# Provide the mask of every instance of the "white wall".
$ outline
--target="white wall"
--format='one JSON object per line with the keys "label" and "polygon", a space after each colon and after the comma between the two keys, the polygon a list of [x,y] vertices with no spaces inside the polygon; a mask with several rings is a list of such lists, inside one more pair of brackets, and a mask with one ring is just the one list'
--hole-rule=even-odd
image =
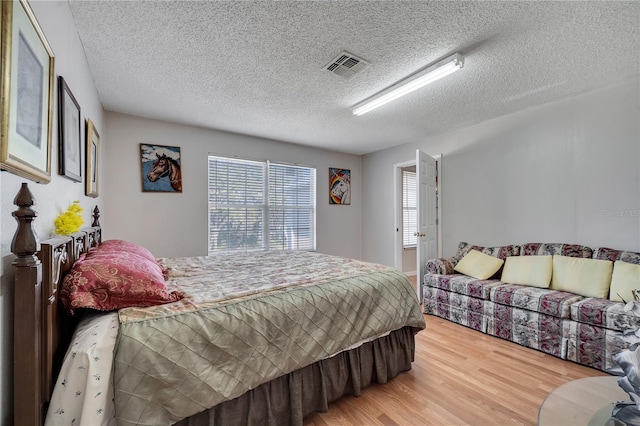
{"label": "white wall", "polygon": [[[110,239],[126,239],[145,246],[158,257],[207,255],[207,154],[211,153],[310,165],[317,167],[317,251],[360,259],[361,217],[361,157],[258,138],[114,113],[106,113],[110,146],[104,153],[105,167],[112,172],[105,177],[105,205],[107,218],[103,223],[105,236]],[[140,143],[181,146],[183,193],[146,193],[141,191],[141,170],[139,148]],[[351,206],[329,205],[328,194],[328,167],[350,168],[352,179]]]}
{"label": "white wall", "polygon": [[[157,256],[206,255],[206,155],[210,152],[309,164],[317,167],[318,189],[317,251],[393,264],[393,205],[389,203],[393,193],[392,165],[413,159],[417,147],[432,155],[442,154],[442,192],[444,255],[452,255],[460,239],[483,245],[540,241],[570,242],[640,251],[640,89],[638,80],[518,113],[416,143],[360,157],[255,138],[112,113],[104,114],[66,1],[30,1],[56,57],[55,74],[64,76],[81,106],[83,119],[91,117],[101,135],[102,159],[99,199],[84,197],[84,186],[57,175],[57,89],[55,93],[52,156],[52,182],[47,185],[30,184],[39,214],[34,227],[43,240],[53,232],[53,219],[77,198],[85,209],[85,221],[90,222],[89,212],[97,202],[101,209],[106,238],[125,238],[149,247]],[[10,247],[15,227],[12,201],[23,179],[3,171],[0,175],[0,357],[0,424],[12,423],[13,276]],[[139,142],[181,146],[184,169],[182,194],[141,193]],[[352,169],[352,206],[329,206],[327,192],[329,167]]]}
{"label": "white wall", "polygon": [[413,274],[417,273],[417,260],[416,256],[417,256],[415,248],[409,248],[407,249],[402,249],[402,272]]}
{"label": "white wall", "polygon": [[[55,55],[55,78],[52,150],[52,181],[46,185],[37,184],[6,172],[0,173],[0,246],[2,261],[0,265],[0,354],[2,362],[0,370],[0,424],[11,424],[13,409],[13,298],[14,290],[12,261],[14,256],[9,249],[17,224],[11,214],[16,208],[13,204],[13,200],[20,187],[22,182],[29,182],[29,187],[36,200],[34,208],[39,214],[33,225],[41,240],[48,239],[54,230],[53,221],[73,200],[80,200],[80,204],[85,210],[83,215],[86,223],[90,226],[90,211],[97,204],[101,205],[101,198],[96,199],[84,196],[84,184],[74,182],[57,174],[58,166],[58,157],[57,153],[58,141],[57,133],[58,105],[57,76],[62,74],[81,107],[81,120],[90,117],[104,140],[103,112],[67,2],[41,1],[30,1],[32,8]],[[84,142],[84,128],[81,138]]]}
{"label": "white wall", "polygon": [[454,255],[459,240],[481,245],[534,242],[562,242],[640,251],[640,83],[637,78],[624,84],[596,91],[489,121],[422,141],[370,154],[363,157],[363,259],[393,265],[393,206],[386,201],[392,199],[393,164],[414,159],[417,147],[431,155],[443,154],[441,181],[444,256]]}

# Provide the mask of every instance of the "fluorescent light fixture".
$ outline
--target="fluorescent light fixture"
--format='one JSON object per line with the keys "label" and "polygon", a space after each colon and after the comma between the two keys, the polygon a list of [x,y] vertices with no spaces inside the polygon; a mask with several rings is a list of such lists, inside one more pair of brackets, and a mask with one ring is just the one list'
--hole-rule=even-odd
{"label": "fluorescent light fixture", "polygon": [[389,102],[399,98],[458,70],[462,68],[464,63],[464,57],[457,52],[447,58],[421,70],[402,80],[373,96],[355,105],[352,109],[354,115],[362,115]]}

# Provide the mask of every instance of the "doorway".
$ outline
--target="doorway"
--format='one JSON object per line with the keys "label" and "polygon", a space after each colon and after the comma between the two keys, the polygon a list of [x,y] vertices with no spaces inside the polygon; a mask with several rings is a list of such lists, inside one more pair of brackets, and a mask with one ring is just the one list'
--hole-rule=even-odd
{"label": "doorway", "polygon": [[415,233],[417,229],[417,207],[416,164],[401,168],[400,190],[402,199],[401,202],[400,225],[399,227],[402,234],[402,257],[400,270],[406,274],[411,276],[417,274],[416,246],[417,242],[417,237]]}
{"label": "doorway", "polygon": [[[438,155],[433,158],[417,150],[416,159],[394,164],[394,212],[395,226],[394,251],[395,267],[410,276],[422,275],[426,259],[437,257],[441,257],[442,253],[442,211],[440,207],[442,194],[440,182],[442,155]],[[420,296],[421,279],[417,279],[418,285],[417,292]],[[418,161],[422,166],[422,171],[416,170]],[[425,179],[429,179],[429,184],[425,186]],[[431,226],[425,229],[428,221]],[[423,176],[417,176],[416,171],[421,174]]]}

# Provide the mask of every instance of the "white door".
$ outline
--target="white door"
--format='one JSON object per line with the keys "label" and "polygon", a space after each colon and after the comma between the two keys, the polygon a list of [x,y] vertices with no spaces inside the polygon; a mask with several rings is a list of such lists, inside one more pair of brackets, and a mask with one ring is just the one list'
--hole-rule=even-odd
{"label": "white door", "polygon": [[417,199],[416,205],[417,207],[417,248],[416,252],[417,258],[417,284],[416,289],[419,300],[422,302],[421,288],[425,272],[425,265],[428,260],[437,257],[437,230],[436,197],[436,160],[418,149],[416,155]]}

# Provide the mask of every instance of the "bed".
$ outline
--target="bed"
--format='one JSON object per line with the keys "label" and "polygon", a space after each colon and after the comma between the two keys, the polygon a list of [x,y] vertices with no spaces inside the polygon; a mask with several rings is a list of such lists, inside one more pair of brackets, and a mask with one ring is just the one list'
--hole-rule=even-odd
{"label": "bed", "polygon": [[[426,326],[409,279],[394,268],[311,252],[263,252],[203,257],[152,259],[162,277],[162,294],[153,293],[154,304],[144,307],[126,306],[104,313],[84,307],[96,292],[84,295],[85,270],[115,271],[114,265],[95,266],[107,257],[124,268],[140,258],[139,247],[126,242],[103,241],[97,211],[92,226],[72,236],[43,241],[40,250],[30,225],[35,216],[26,183],[16,198],[18,227],[12,250],[16,255],[16,336],[29,330],[30,339],[15,339],[16,375],[23,377],[31,366],[35,372],[16,382],[15,421],[20,424],[62,424],[225,425],[229,424],[268,425],[302,424],[304,416],[315,411],[326,411],[330,402],[346,394],[358,395],[371,382],[383,383],[412,366],[415,334]],[[114,306],[121,294],[101,297],[97,309]],[[63,303],[66,310],[74,310],[73,317],[60,313]]]}

